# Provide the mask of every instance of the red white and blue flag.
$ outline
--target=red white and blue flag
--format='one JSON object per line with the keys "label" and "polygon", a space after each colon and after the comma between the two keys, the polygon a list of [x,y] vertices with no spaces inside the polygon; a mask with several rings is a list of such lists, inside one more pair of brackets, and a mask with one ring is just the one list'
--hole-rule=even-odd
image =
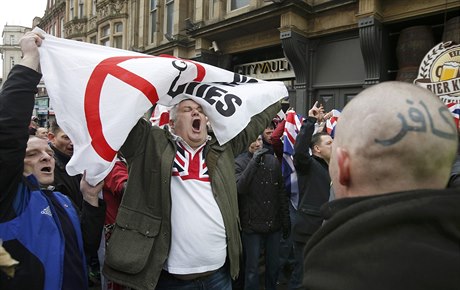
{"label": "red white and blue flag", "polygon": [[447,106],[452,115],[453,115],[455,123],[456,123],[457,128],[460,128],[459,126],[460,116],[460,105],[459,103],[455,103],[451,102],[453,103],[448,103]]}
{"label": "red white and blue flag", "polygon": [[331,111],[332,115],[329,119],[326,120],[326,129],[328,134],[333,138],[334,138],[335,131],[335,127],[339,118],[341,112],[335,109],[334,109]]}
{"label": "red white and blue flag", "polygon": [[286,119],[284,131],[283,136],[283,150],[282,169],[285,185],[286,190],[291,193],[291,203],[296,210],[298,205],[299,199],[299,191],[297,179],[297,176],[293,162],[294,148],[295,141],[298,133],[302,125],[303,117],[299,116],[295,111],[291,110],[286,112]]}

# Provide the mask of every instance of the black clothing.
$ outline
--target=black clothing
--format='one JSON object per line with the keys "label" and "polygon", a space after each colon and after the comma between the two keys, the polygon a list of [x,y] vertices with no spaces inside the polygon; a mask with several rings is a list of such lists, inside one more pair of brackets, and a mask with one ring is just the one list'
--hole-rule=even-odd
{"label": "black clothing", "polygon": [[[29,136],[28,129],[30,122],[30,117],[34,104],[33,94],[37,92],[37,85],[41,78],[40,74],[28,68],[19,65],[13,67],[7,79],[4,83],[0,95],[0,184],[1,188],[0,195],[0,222],[8,221],[12,219],[16,216],[12,210],[12,204],[15,197],[19,182],[21,182],[24,163],[25,152]],[[31,71],[26,73],[24,71]]]}
{"label": "black clothing", "polygon": [[449,188],[460,188],[460,154],[457,154],[457,155],[456,159],[452,168],[451,174],[448,185]]}
{"label": "black clothing", "polygon": [[49,191],[46,192],[48,197],[52,202],[58,216],[65,239],[64,259],[63,276],[63,280],[62,289],[85,289],[86,283],[86,276],[82,270],[81,272],[81,267],[84,265],[82,257],[79,252],[77,237],[71,221],[64,210]]}
{"label": "black clothing", "polygon": [[239,210],[242,229],[246,233],[269,233],[277,231],[282,228],[284,234],[288,235],[290,230],[290,222],[288,205],[289,199],[284,189],[284,184],[280,165],[277,159],[267,151],[266,154],[262,155],[260,163],[256,163],[252,153],[246,152],[238,156],[235,160],[235,169],[237,184]]}
{"label": "black clothing", "polygon": [[66,195],[77,205],[80,211],[83,203],[83,197],[80,188],[81,174],[71,176],[67,173],[65,168],[71,157],[66,155],[50,144],[50,146],[53,150],[55,154],[54,156],[55,160],[54,183],[57,189],[62,193]]}
{"label": "black clothing", "polygon": [[460,285],[459,267],[460,263],[460,191],[451,189],[449,190],[422,190],[393,193],[375,196],[347,198],[339,199],[325,204],[322,209],[326,222],[312,237],[306,247],[304,258],[305,268],[303,284],[308,289],[334,290],[338,289],[357,290],[389,290],[405,290],[409,289],[426,290],[438,289],[449,290],[459,289]]}
{"label": "black clothing", "polygon": [[293,229],[293,240],[299,242],[306,242],[311,235],[321,226],[323,219],[320,214],[320,207],[329,200],[330,186],[331,180],[329,174],[327,162],[322,158],[309,154],[309,148],[314,130],[316,118],[312,117],[308,117],[303,122],[303,124],[296,138],[295,151],[293,158],[298,178],[299,194],[299,202],[296,214],[296,217]]}

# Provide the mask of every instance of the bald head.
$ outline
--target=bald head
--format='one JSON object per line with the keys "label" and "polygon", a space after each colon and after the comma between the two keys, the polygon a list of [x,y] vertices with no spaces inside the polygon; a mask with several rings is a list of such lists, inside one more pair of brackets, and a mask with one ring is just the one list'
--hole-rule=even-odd
{"label": "bald head", "polygon": [[330,167],[330,172],[337,197],[369,195],[408,190],[427,188],[445,188],[457,149],[457,130],[451,114],[443,103],[437,97],[427,90],[411,84],[399,82],[386,82],[371,87],[365,90],[353,99],[343,110],[336,128]]}

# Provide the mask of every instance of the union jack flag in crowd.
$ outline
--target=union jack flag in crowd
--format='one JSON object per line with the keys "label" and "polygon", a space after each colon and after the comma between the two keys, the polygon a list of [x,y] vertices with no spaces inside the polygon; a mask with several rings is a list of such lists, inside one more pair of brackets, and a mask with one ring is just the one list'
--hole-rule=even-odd
{"label": "union jack flag in crowd", "polygon": [[460,104],[458,103],[448,103],[447,106],[449,110],[452,114],[454,118],[454,120],[458,129],[459,126],[460,114]]}
{"label": "union jack flag in crowd", "polygon": [[328,134],[333,138],[334,138],[335,131],[335,127],[337,123],[339,117],[341,113],[341,112],[335,109],[334,109],[331,111],[332,115],[329,119],[326,120],[326,129]]}
{"label": "union jack flag in crowd", "polygon": [[295,111],[291,110],[286,112],[286,119],[284,131],[283,136],[283,150],[282,169],[285,185],[286,190],[291,193],[291,202],[294,208],[297,209],[299,196],[299,190],[297,180],[297,175],[293,164],[294,146],[296,138],[302,124],[304,118],[301,116],[299,116]]}

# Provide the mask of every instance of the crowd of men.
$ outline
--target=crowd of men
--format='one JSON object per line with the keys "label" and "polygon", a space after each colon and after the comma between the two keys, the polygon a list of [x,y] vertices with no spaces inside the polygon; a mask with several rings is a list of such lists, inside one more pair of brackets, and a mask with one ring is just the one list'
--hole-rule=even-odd
{"label": "crowd of men", "polygon": [[[277,102],[256,115],[238,135],[224,145],[219,143],[208,126],[208,119],[202,107],[191,99],[184,99],[173,105],[168,126],[160,129],[141,117],[121,147],[115,167],[105,181],[93,186],[87,182],[85,173],[72,177],[64,170],[73,153],[73,143],[56,122],[49,129],[34,127],[37,120],[31,117],[37,85],[41,78],[38,48],[44,40],[40,34],[29,32],[20,41],[23,57],[20,63],[14,66],[0,93],[0,240],[0,289],[88,289],[88,264],[103,247],[104,251],[99,260],[105,282],[104,289],[264,289],[277,289],[283,258],[280,249],[284,246],[291,249],[295,261],[288,289],[458,289],[460,256],[459,131],[445,105],[429,91],[411,84],[399,82],[385,82],[366,89],[344,107],[333,138],[320,126],[330,116],[317,102],[310,108],[297,135],[293,159],[298,179],[299,196],[294,206],[284,183],[280,160],[272,134],[283,122],[272,122],[282,106]],[[265,278],[259,278],[259,261],[262,252],[265,263]]]}

